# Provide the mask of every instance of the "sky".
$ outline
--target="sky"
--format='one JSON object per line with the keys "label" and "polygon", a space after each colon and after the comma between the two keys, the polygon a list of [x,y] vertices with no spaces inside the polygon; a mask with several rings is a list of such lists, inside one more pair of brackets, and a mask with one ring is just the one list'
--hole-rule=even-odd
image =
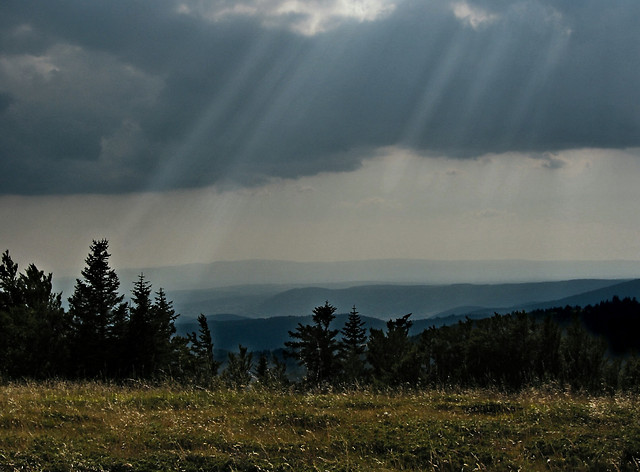
{"label": "sky", "polygon": [[0,250],[8,249],[21,268],[31,262],[56,275],[78,275],[93,239],[108,238],[114,267],[146,267],[229,260],[270,259],[297,261],[329,261],[397,258],[451,260],[640,260],[640,29],[638,0],[217,0],[3,0],[0,9]]}

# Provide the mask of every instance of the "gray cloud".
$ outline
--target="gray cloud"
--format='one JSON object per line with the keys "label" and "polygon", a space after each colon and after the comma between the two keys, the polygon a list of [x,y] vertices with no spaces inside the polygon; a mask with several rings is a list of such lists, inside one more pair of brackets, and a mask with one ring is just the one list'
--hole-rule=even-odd
{"label": "gray cloud", "polygon": [[11,105],[13,101],[13,97],[9,94],[0,92],[0,113],[1,113],[8,109],[10,105]]}
{"label": "gray cloud", "polygon": [[[57,2],[8,0],[0,5],[0,168],[0,193],[35,193],[120,192],[233,183],[248,186],[272,177],[289,177],[355,169],[378,146],[404,145],[424,153],[460,158],[510,151],[541,153],[581,147],[622,148],[640,146],[640,71],[638,19],[640,4],[632,1],[576,2],[480,0],[463,2],[403,0],[384,14],[350,18],[348,13],[326,10],[337,2],[310,2],[304,22],[292,17],[274,20],[275,0],[264,13],[256,2],[243,2],[254,10],[225,11],[223,17],[183,12],[186,4],[169,0],[90,2],[71,0]],[[309,25],[317,6],[320,28],[301,31],[299,25]],[[230,2],[211,2],[219,11]]]}

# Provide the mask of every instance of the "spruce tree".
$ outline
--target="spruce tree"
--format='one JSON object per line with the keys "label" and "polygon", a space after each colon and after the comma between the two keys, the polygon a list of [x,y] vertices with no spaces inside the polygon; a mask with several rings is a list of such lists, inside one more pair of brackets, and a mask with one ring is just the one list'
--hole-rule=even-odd
{"label": "spruce tree", "polygon": [[349,315],[344,327],[341,331],[342,336],[342,340],[340,344],[340,360],[342,367],[342,375],[344,380],[348,383],[356,383],[363,380],[366,373],[364,356],[366,349],[366,345],[367,335],[364,327],[365,323],[361,318],[354,305]]}
{"label": "spruce tree", "polygon": [[21,294],[19,289],[18,276],[18,264],[13,262],[8,250],[6,250],[2,255],[0,266],[0,311],[6,311],[15,306],[19,305],[21,302]]}
{"label": "spruce tree", "polygon": [[81,271],[82,279],[76,279],[74,292],[69,299],[69,312],[71,316],[73,332],[72,354],[76,361],[75,370],[77,375],[88,377],[110,376],[120,368],[119,347],[123,341],[122,337],[123,325],[126,319],[126,304],[122,302],[125,297],[118,292],[120,284],[117,274],[109,265],[108,240],[93,240],[89,254],[85,260],[87,266]]}
{"label": "spruce tree", "polygon": [[61,294],[52,292],[52,274],[47,275],[33,264],[29,265],[23,274],[18,274],[18,265],[14,263],[8,251],[4,252],[0,264],[0,373],[12,377],[46,378],[64,374],[68,350],[68,336],[69,324],[61,303]]}
{"label": "spruce tree", "polygon": [[210,330],[208,326],[207,320],[204,314],[200,314],[197,319],[199,326],[198,334],[193,332],[187,336],[191,344],[191,350],[195,358],[195,372],[197,380],[207,383],[210,383],[217,374],[220,364],[214,359],[213,352],[213,344]]}
{"label": "spruce tree", "polygon": [[241,389],[247,387],[251,380],[252,375],[251,371],[253,367],[253,354],[247,351],[246,347],[239,345],[239,350],[238,354],[230,352],[228,354],[228,362],[226,367],[221,376],[223,381],[227,387],[235,389]]}
{"label": "spruce tree", "polygon": [[151,283],[145,280],[144,275],[140,274],[134,285],[132,292],[132,303],[129,310],[128,339],[129,362],[130,362],[133,375],[140,377],[149,377],[154,370],[153,362],[154,340],[154,336],[152,320]]}
{"label": "spruce tree", "polygon": [[413,384],[417,383],[420,373],[420,363],[416,345],[409,339],[408,334],[412,323],[409,319],[411,313],[400,318],[387,321],[387,333],[377,329],[371,329],[367,348],[367,359],[371,366],[374,381],[382,385],[395,386],[406,383]]}
{"label": "spruce tree", "polygon": [[269,378],[269,364],[267,355],[262,351],[259,356],[258,361],[255,367],[255,375],[256,379],[261,385],[266,386],[268,382]]}
{"label": "spruce tree", "polygon": [[299,364],[306,367],[306,381],[313,385],[319,385],[328,382],[335,381],[339,370],[339,364],[337,356],[338,344],[336,337],[339,331],[330,329],[331,322],[335,319],[336,308],[326,301],[324,305],[314,308],[312,317],[313,325],[303,325],[299,323],[295,331],[289,331],[289,336],[297,341],[287,341],[284,345],[288,348],[287,355],[297,358]]}
{"label": "spruce tree", "polygon": [[178,316],[173,308],[172,302],[168,300],[163,289],[161,287],[156,293],[155,299],[152,308],[152,330],[154,338],[153,343],[154,346],[153,357],[154,372],[158,374],[169,374],[174,357],[178,355],[172,343],[172,338],[176,332],[176,328],[174,323]]}
{"label": "spruce tree", "polygon": [[282,362],[273,354],[271,364],[266,353],[262,352],[259,357],[255,370],[255,376],[260,386],[272,389],[282,389],[288,385],[288,380],[286,376],[286,364]]}
{"label": "spruce tree", "polygon": [[31,366],[27,369],[31,376],[38,378],[43,378],[64,375],[69,353],[68,348],[70,329],[69,319],[62,306],[61,293],[54,293],[52,287],[52,273],[46,274],[31,263],[19,278],[19,285],[24,305],[25,314],[30,320],[25,346],[27,351],[25,358],[31,360]]}

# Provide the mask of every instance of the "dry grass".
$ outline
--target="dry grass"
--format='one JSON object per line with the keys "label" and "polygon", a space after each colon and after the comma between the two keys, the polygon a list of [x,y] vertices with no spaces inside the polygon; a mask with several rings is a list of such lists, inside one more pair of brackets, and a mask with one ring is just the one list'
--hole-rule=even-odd
{"label": "dry grass", "polygon": [[640,470],[640,405],[636,396],[589,397],[554,391],[533,390],[510,395],[489,391],[430,391],[383,394],[364,391],[322,394],[280,393],[256,390],[244,392],[165,386],[143,386],[127,387],[94,383],[58,383],[11,384],[0,387],[0,470],[215,470],[234,471],[291,470],[295,471],[554,470]]}

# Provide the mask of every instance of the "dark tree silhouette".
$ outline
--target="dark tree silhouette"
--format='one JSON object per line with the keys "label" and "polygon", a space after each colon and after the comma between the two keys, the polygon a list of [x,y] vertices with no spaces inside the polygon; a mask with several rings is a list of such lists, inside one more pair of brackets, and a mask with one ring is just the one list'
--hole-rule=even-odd
{"label": "dark tree silhouette", "polygon": [[44,378],[63,374],[68,357],[69,323],[61,303],[61,294],[52,292],[52,274],[46,275],[31,263],[23,274],[18,274],[18,266],[11,258],[8,251],[4,251],[0,265],[0,372],[11,377],[23,377]]}
{"label": "dark tree silhouette", "polygon": [[150,282],[146,281],[143,274],[140,274],[138,280],[134,283],[134,287],[132,291],[132,301],[129,311],[128,340],[129,361],[131,364],[132,375],[140,377],[149,377],[154,371],[153,361],[155,348],[154,341],[155,336],[153,322],[153,313],[151,297],[152,288]]}
{"label": "dark tree silhouette", "polygon": [[318,385],[335,380],[339,369],[339,364],[337,356],[338,344],[336,337],[339,331],[330,329],[331,322],[335,319],[336,308],[326,301],[324,305],[314,308],[312,318],[314,324],[308,325],[299,324],[295,331],[289,331],[289,336],[295,339],[295,341],[287,341],[284,345],[288,348],[287,355],[297,358],[299,364],[306,368],[306,381],[313,385]]}
{"label": "dark tree silhouette", "polygon": [[395,386],[406,383],[415,385],[418,381],[420,373],[420,363],[416,344],[409,339],[408,334],[412,323],[409,319],[411,313],[400,318],[388,321],[386,334],[382,330],[370,329],[370,336],[368,344],[367,359],[371,366],[373,378],[375,382],[382,385]]}
{"label": "dark tree silhouette", "polygon": [[173,308],[172,302],[167,299],[164,289],[160,288],[156,293],[155,299],[152,308],[152,317],[151,321],[152,325],[153,341],[154,351],[153,349],[151,361],[153,368],[153,372],[157,374],[170,375],[172,362],[177,353],[172,343],[172,338],[176,332],[175,321],[178,317]]}
{"label": "dark tree silhouette", "polygon": [[255,377],[260,386],[261,386],[273,389],[281,389],[285,387],[289,384],[286,374],[286,364],[282,362],[274,355],[272,355],[271,363],[266,353],[262,352],[255,367]]}
{"label": "dark tree silhouette", "polygon": [[248,386],[252,378],[253,358],[253,354],[247,352],[247,348],[239,344],[239,352],[237,353],[228,352],[228,363],[221,375],[221,379],[227,387],[235,389],[241,389]]}
{"label": "dark tree silhouette", "polygon": [[73,295],[69,299],[69,309],[74,333],[72,346],[74,358],[76,362],[76,373],[82,376],[93,377],[114,375],[115,371],[119,370],[119,345],[126,320],[127,307],[123,300],[124,296],[118,293],[120,283],[117,274],[109,265],[108,240],[94,240],[90,247],[90,252],[85,261],[87,266],[81,271],[82,279],[77,279]]}
{"label": "dark tree silhouette", "polygon": [[218,374],[219,364],[214,358],[213,353],[213,344],[210,330],[208,326],[207,320],[204,314],[200,314],[197,319],[199,326],[198,334],[193,332],[187,336],[191,344],[191,350],[195,357],[195,373],[197,380],[207,383],[211,381]]}
{"label": "dark tree silhouette", "polygon": [[365,324],[362,320],[354,305],[349,315],[344,327],[341,331],[342,336],[342,340],[340,344],[340,361],[342,368],[342,377],[345,382],[352,384],[362,381],[366,377],[365,360],[365,356],[367,336],[364,326]]}
{"label": "dark tree silhouette", "polygon": [[7,311],[12,308],[21,304],[21,294],[18,281],[18,264],[13,262],[8,250],[6,250],[2,255],[0,267],[0,311]]}

